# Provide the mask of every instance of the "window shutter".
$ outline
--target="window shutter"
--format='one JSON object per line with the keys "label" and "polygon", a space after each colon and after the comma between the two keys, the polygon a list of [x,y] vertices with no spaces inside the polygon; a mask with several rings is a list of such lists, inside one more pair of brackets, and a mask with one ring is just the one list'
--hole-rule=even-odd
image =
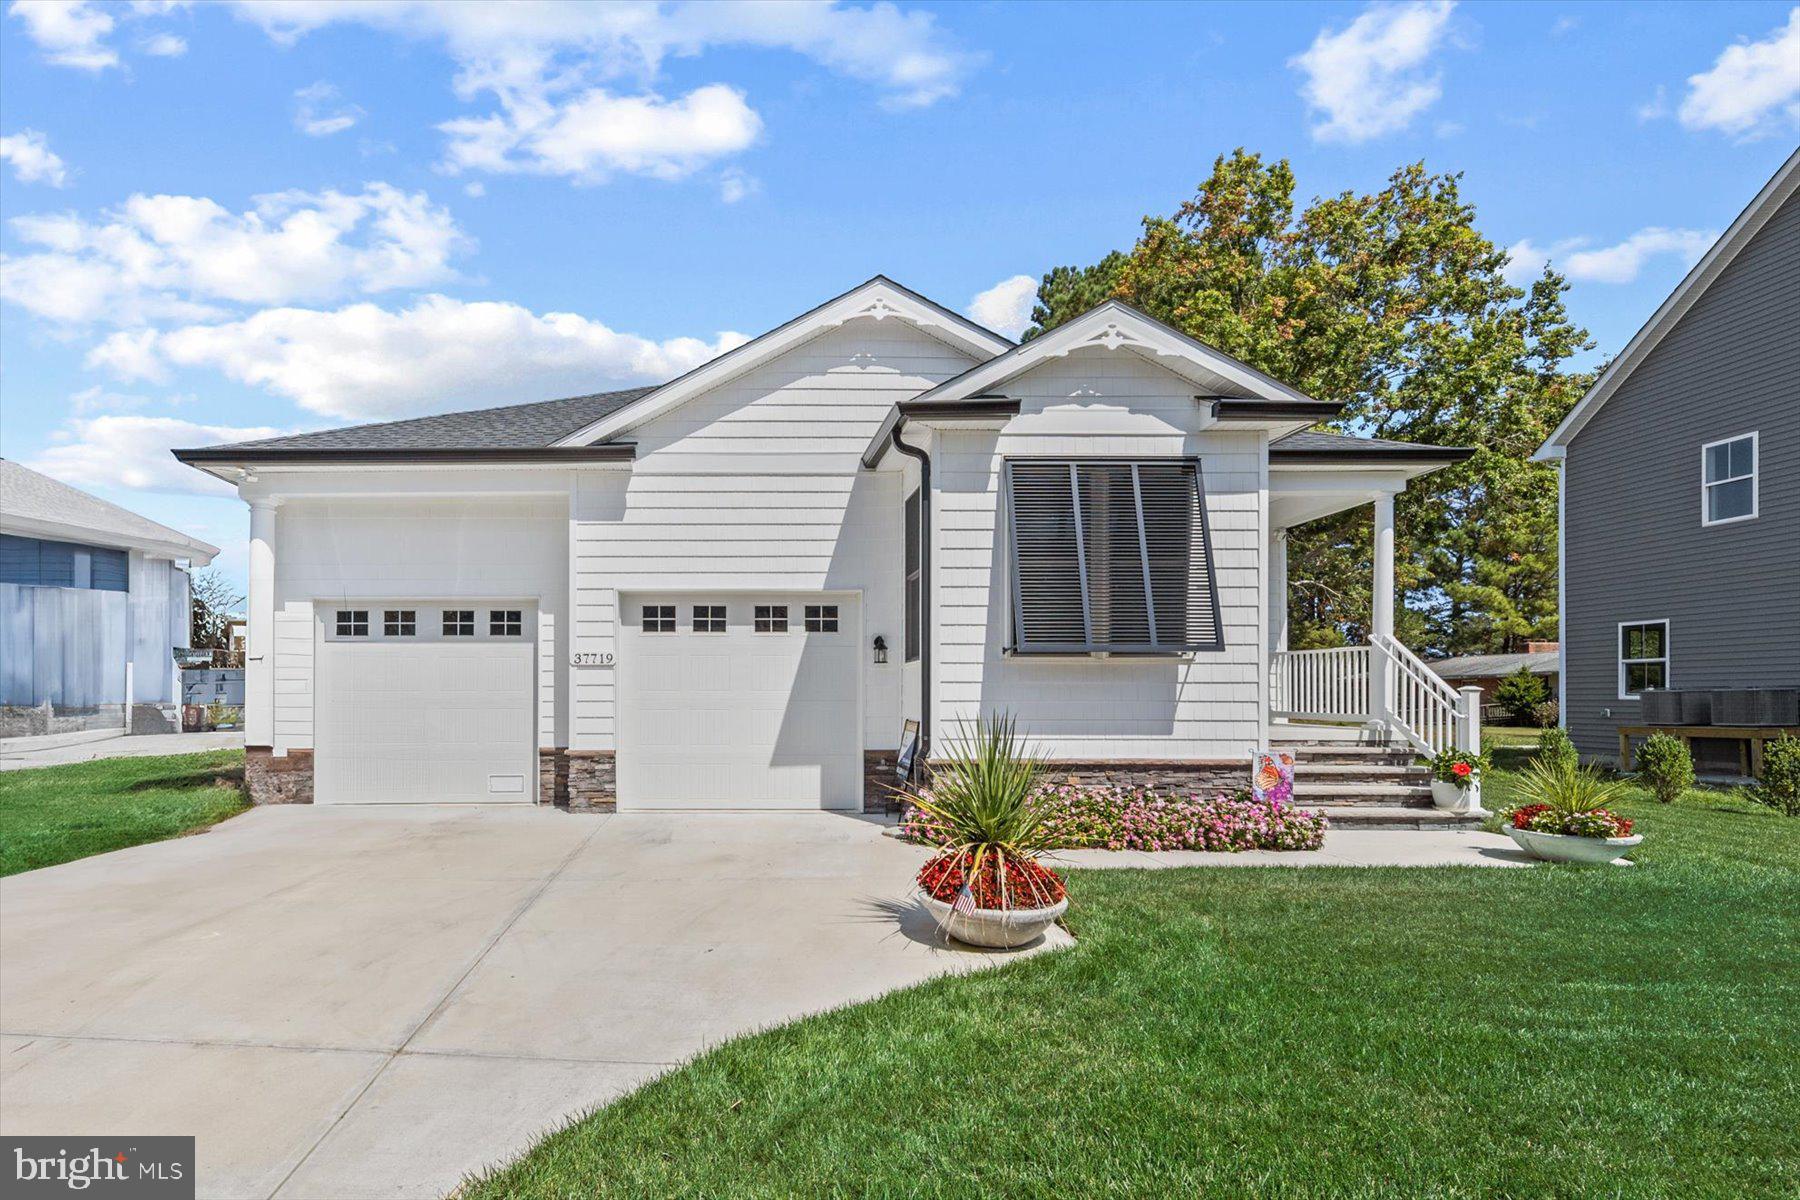
{"label": "window shutter", "polygon": [[1024,652],[1092,652],[1149,653],[1222,648],[1220,621],[1198,463],[1191,460],[1054,462],[1008,461],[1005,476],[1011,516],[1014,631],[1015,648]]}
{"label": "window shutter", "polygon": [[1138,463],[1137,470],[1142,502],[1152,598],[1156,616],[1156,640],[1163,644],[1203,646],[1219,644],[1221,636],[1214,576],[1203,511],[1198,466],[1193,463]]}
{"label": "window shutter", "polygon": [[1088,642],[1076,523],[1074,519],[1074,473],[1069,463],[1017,462],[1007,464],[1011,504],[1014,576],[1014,609],[1018,642],[1026,646],[1082,647]]}

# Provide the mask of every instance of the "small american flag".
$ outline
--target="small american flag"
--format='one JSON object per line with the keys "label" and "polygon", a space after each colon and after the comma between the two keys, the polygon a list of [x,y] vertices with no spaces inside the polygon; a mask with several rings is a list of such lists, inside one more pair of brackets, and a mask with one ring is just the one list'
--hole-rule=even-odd
{"label": "small american flag", "polygon": [[976,910],[976,905],[973,897],[970,883],[965,882],[954,901],[953,908],[956,913],[966,916],[973,916]]}

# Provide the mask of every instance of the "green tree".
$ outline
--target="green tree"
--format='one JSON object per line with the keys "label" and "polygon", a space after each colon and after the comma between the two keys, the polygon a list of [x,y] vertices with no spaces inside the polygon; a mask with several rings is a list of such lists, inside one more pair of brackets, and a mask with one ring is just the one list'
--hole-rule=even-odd
{"label": "green tree", "polygon": [[[1059,267],[1044,275],[1029,337],[1072,318],[1110,296],[1121,299],[1309,394],[1345,403],[1337,431],[1476,449],[1471,460],[1416,481],[1397,505],[1396,576],[1408,602],[1396,617],[1396,633],[1411,644],[1447,653],[1516,651],[1529,639],[1555,637],[1555,478],[1552,470],[1528,457],[1578,397],[1588,380],[1565,369],[1568,358],[1591,344],[1565,311],[1563,279],[1548,269],[1526,289],[1506,281],[1507,255],[1477,230],[1475,209],[1460,196],[1460,175],[1430,173],[1421,162],[1400,168],[1379,191],[1321,197],[1297,208],[1292,168],[1240,149],[1216,160],[1209,178],[1171,217],[1146,217],[1137,244],[1090,267]],[[1367,636],[1370,599],[1370,512],[1359,508],[1290,533],[1290,643],[1297,648],[1359,641]]]}
{"label": "green tree", "polygon": [[1543,679],[1522,666],[1514,673],[1501,680],[1496,689],[1493,699],[1519,724],[1524,725],[1532,723],[1534,709],[1548,697],[1548,689]]}

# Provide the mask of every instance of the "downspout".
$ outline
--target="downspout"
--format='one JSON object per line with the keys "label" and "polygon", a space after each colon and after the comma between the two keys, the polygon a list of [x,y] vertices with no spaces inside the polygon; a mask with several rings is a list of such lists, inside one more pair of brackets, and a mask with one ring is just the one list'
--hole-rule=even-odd
{"label": "downspout", "polygon": [[931,459],[926,450],[908,444],[901,439],[904,418],[891,431],[890,438],[893,448],[919,463],[920,519],[920,568],[919,657],[921,702],[920,739],[914,765],[922,767],[927,758],[932,738],[932,607],[931,603],[932,583]]}

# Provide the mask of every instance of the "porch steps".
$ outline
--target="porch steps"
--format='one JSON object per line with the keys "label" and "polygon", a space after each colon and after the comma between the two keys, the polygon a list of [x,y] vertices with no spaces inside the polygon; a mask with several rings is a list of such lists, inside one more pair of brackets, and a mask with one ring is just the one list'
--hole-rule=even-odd
{"label": "porch steps", "polygon": [[1482,817],[1440,811],[1430,807],[1395,806],[1361,803],[1344,805],[1306,805],[1308,810],[1321,812],[1326,816],[1332,828],[1340,830],[1363,829],[1384,830],[1403,829],[1441,830],[1479,829]]}
{"label": "porch steps", "polygon": [[1276,746],[1295,756],[1294,802],[1310,810],[1323,811],[1336,829],[1452,829],[1480,827],[1481,818],[1438,811],[1433,805],[1430,786],[1431,775],[1409,744],[1350,742],[1334,738],[1326,740],[1296,739],[1276,741]]}

